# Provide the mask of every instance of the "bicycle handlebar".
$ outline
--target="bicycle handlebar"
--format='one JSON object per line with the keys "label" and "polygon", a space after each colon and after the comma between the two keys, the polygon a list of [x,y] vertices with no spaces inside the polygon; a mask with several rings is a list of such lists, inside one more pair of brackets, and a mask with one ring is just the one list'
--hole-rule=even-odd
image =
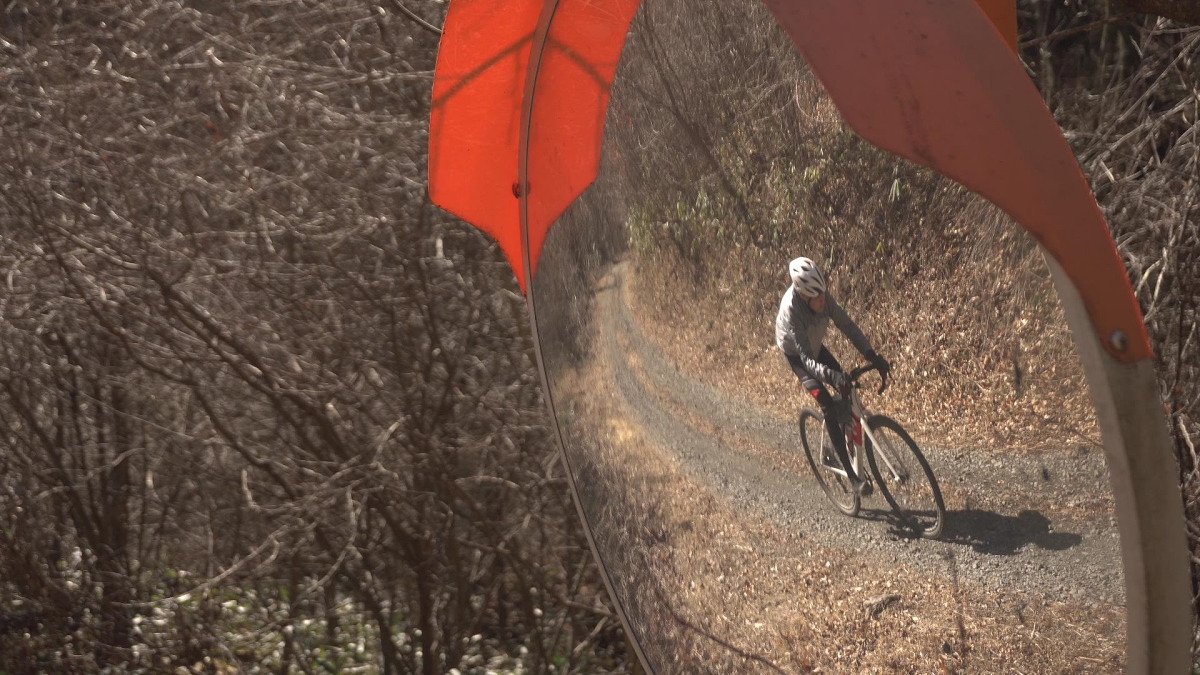
{"label": "bicycle handlebar", "polygon": [[[852,386],[858,386],[860,377],[872,371],[877,371],[878,367],[873,364],[868,364],[854,369],[847,375],[847,379]],[[887,380],[883,379],[881,386],[877,393],[881,394],[887,389]]]}
{"label": "bicycle handlebar", "polygon": [[849,381],[855,383],[860,379],[862,375],[877,369],[877,366],[870,364],[853,369],[847,376]]}

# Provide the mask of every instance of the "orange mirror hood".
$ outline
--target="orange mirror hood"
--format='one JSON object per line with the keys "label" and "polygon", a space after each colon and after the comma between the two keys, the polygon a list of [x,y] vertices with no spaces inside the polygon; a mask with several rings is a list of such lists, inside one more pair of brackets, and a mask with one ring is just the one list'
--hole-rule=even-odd
{"label": "orange mirror hood", "polygon": [[[1121,361],[1138,361],[1152,355],[1146,329],[1122,261],[1092,191],[1054,119],[1015,54],[1016,16],[1012,0],[888,0],[763,0],[828,91],[848,125],[868,141],[946,175],[992,201],[1035,237],[1063,268],[1080,293],[1093,326],[1109,353]],[[453,0],[448,12],[435,75],[429,149],[429,189],[432,202],[494,236],[508,258],[524,291],[528,289],[548,228],[597,176],[609,94],[625,39],[639,0]]]}

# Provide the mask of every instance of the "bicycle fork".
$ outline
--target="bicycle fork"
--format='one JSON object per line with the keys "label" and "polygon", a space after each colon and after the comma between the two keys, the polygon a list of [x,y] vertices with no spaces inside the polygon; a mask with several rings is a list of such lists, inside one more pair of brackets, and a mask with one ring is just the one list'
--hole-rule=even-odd
{"label": "bicycle fork", "polygon": [[868,470],[866,470],[865,451],[863,444],[863,427],[860,416],[852,407],[849,411],[851,420],[843,426],[848,458],[853,448],[853,453],[850,463],[859,481],[867,483],[871,481]]}
{"label": "bicycle fork", "polygon": [[871,445],[881,477],[889,476],[897,482],[906,482],[908,475],[907,469],[895,459],[891,447],[885,444],[880,444],[869,428],[862,425],[857,414],[854,418],[858,424],[858,436],[861,441],[864,432]]}
{"label": "bicycle fork", "polygon": [[852,469],[859,479],[863,481],[870,481],[869,477],[864,470],[865,464],[862,448],[863,438],[863,427],[860,416],[852,407],[845,410],[851,418],[849,422],[839,420],[838,429],[844,439],[846,454],[847,464],[843,465],[835,450],[831,449],[832,457],[827,453],[825,460],[826,467],[832,472],[844,478],[849,479],[849,474],[846,470],[847,466]]}

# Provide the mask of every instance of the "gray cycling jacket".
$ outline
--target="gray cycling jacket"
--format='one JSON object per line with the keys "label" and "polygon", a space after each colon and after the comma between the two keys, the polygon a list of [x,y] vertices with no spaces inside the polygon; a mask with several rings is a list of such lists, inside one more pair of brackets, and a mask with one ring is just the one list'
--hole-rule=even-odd
{"label": "gray cycling jacket", "polygon": [[865,356],[874,349],[863,333],[847,314],[830,293],[826,293],[826,313],[816,314],[802,296],[795,292],[795,286],[790,286],[782,299],[776,321],[776,343],[785,354],[799,357],[810,374],[825,382],[830,384],[830,369],[815,359],[819,353],[831,320],[840,331],[847,336],[860,353]]}

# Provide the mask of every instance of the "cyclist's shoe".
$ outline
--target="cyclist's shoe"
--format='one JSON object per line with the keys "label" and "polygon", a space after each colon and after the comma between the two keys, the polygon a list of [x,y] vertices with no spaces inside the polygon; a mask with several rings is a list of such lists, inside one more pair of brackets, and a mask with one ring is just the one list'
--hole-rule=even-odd
{"label": "cyclist's shoe", "polygon": [[868,480],[864,480],[856,478],[851,481],[851,488],[861,497],[870,497],[873,493],[873,484]]}

